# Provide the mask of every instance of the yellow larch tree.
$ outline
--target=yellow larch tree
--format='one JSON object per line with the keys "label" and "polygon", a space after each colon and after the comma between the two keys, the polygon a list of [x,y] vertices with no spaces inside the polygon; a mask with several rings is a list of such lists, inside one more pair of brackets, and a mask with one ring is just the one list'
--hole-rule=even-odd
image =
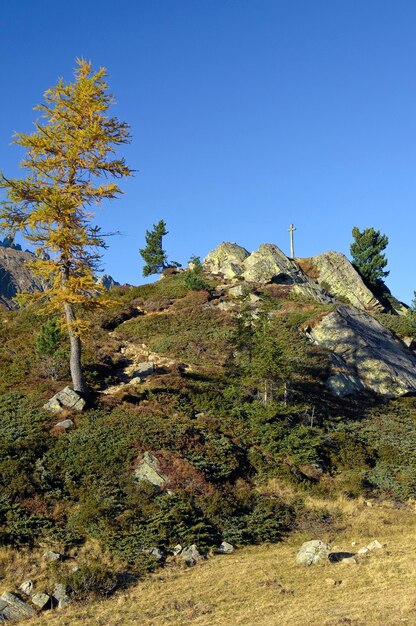
{"label": "yellow larch tree", "polygon": [[21,178],[8,178],[0,172],[0,186],[7,194],[0,206],[0,228],[9,235],[19,232],[33,245],[37,254],[32,264],[33,271],[44,278],[48,286],[44,292],[27,295],[29,299],[42,299],[44,311],[59,312],[63,325],[67,328],[70,342],[70,369],[74,389],[84,395],[88,391],[82,369],[82,335],[86,328],[83,318],[83,310],[93,307],[97,300],[97,287],[95,275],[105,243],[99,228],[93,225],[93,206],[116,197],[122,192],[115,180],[131,175],[132,171],[116,153],[117,147],[130,141],[129,125],[107,114],[114,99],[109,92],[104,68],[94,71],[90,62],[77,60],[74,82],[66,83],[60,78],[56,86],[46,91],[43,102],[34,108],[43,116],[35,122],[35,131],[30,134],[16,134],[13,142],[25,149],[25,155],[21,165],[26,175]]}

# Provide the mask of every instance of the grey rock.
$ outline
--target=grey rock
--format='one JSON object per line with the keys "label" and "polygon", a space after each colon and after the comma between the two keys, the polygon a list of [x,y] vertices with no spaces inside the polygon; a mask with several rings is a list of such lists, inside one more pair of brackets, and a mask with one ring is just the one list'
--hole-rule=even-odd
{"label": "grey rock", "polygon": [[220,273],[226,278],[232,278],[240,275],[244,272],[243,261],[249,256],[249,252],[244,248],[234,243],[227,242],[223,242],[207,255],[203,262],[204,268],[209,272],[216,274]]}
{"label": "grey rock", "polygon": [[150,375],[154,373],[154,367],[155,367],[153,362],[142,362],[137,365],[133,373],[132,374],[132,379],[137,379],[137,377],[141,381],[148,377]]}
{"label": "grey rock", "polygon": [[359,309],[368,310],[376,310],[383,311],[384,307],[365,284],[360,276],[345,255],[332,251],[319,255],[305,259],[297,259],[300,265],[310,276],[315,278],[320,285],[329,288],[330,293],[334,296],[345,299],[351,304]]}
{"label": "grey rock", "polygon": [[402,342],[397,339],[394,334],[384,327],[369,314],[348,305],[340,305],[317,323],[305,329],[307,333],[314,342],[328,349],[340,358],[362,384],[364,388],[386,397],[395,397],[416,392],[416,356],[404,347]]}
{"label": "grey rock", "polygon": [[172,550],[173,555],[175,556],[179,554],[182,550],[183,548],[181,544],[177,544]]}
{"label": "grey rock", "polygon": [[330,552],[330,546],[326,543],[320,540],[314,540],[303,543],[296,557],[296,561],[298,564],[307,565],[307,566],[315,564],[323,560],[327,560]]}
{"label": "grey rock", "polygon": [[[53,606],[59,609],[63,608],[69,604],[71,600],[70,599],[67,589],[65,585],[61,583],[56,583],[53,590],[52,599]],[[72,571],[76,571],[74,568]]]}
{"label": "grey rock", "polygon": [[58,413],[64,408],[68,408],[76,410],[81,411],[85,408],[86,402],[78,393],[68,386],[53,396],[43,407],[44,409],[49,411],[53,413]]}
{"label": "grey rock", "polygon": [[347,565],[357,565],[358,563],[356,558],[352,557],[348,557],[341,560],[341,563]]}
{"label": "grey rock", "polygon": [[199,559],[203,558],[199,552],[196,544],[193,544],[187,547],[186,547],[180,552],[180,556],[183,561],[189,566],[193,566]]}
{"label": "grey rock", "polygon": [[33,588],[33,582],[30,580],[26,581],[25,581],[19,586],[19,590],[24,594],[28,596],[29,596],[32,594]]}
{"label": "grey rock", "polygon": [[146,451],[134,473],[135,478],[140,481],[146,481],[158,487],[162,487],[167,481],[167,476],[161,471],[158,459],[150,453]]}
{"label": "grey rock", "polygon": [[18,620],[34,616],[36,611],[33,607],[28,605],[17,596],[10,592],[5,592],[0,597],[0,618],[3,618],[3,621],[7,621]]}
{"label": "grey rock", "polygon": [[163,560],[163,555],[162,551],[158,548],[153,546],[148,548],[143,549],[142,553],[148,555],[158,561]]}
{"label": "grey rock", "polygon": [[229,554],[233,552],[234,552],[234,547],[229,543],[225,541],[223,541],[219,547],[217,552],[220,554]]}
{"label": "grey rock", "polygon": [[52,551],[47,551],[42,555],[44,559],[51,562],[61,560],[61,558],[62,558],[60,554]]}
{"label": "grey rock", "polygon": [[51,604],[51,598],[48,594],[41,592],[39,592],[32,596],[31,600],[34,605],[40,609],[43,610],[50,608]]}
{"label": "grey rock", "polygon": [[358,552],[359,555],[367,554],[369,551],[370,550],[366,547],[363,547],[359,549]]}
{"label": "grey rock", "polygon": [[74,427],[74,422],[70,419],[66,419],[57,423],[56,426],[66,430],[70,429]]}
{"label": "grey rock", "polygon": [[356,373],[353,367],[347,365],[341,357],[335,354],[330,354],[331,368],[331,374],[327,380],[326,385],[333,394],[340,397],[344,397],[350,395],[355,395],[366,388]]}
{"label": "grey rock", "polygon": [[372,551],[378,549],[382,549],[383,547],[381,543],[377,540],[372,540],[374,541],[370,542],[367,546],[368,551]]}

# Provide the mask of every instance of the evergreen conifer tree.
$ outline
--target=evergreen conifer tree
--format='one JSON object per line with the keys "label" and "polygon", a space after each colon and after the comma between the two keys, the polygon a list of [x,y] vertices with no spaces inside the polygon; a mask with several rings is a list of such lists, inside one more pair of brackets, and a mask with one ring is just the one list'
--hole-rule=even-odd
{"label": "evergreen conifer tree", "polygon": [[145,266],[143,268],[143,276],[160,273],[167,267],[167,255],[163,247],[163,237],[168,234],[165,221],[161,220],[156,224],[154,224],[152,230],[146,230],[146,234],[145,238],[146,244],[145,248],[139,250],[140,254],[145,262]]}
{"label": "evergreen conifer tree", "polygon": [[131,172],[124,160],[115,155],[116,147],[129,141],[130,136],[127,124],[106,114],[114,98],[107,92],[106,71],[104,67],[93,73],[91,63],[77,59],[75,81],[67,84],[61,78],[56,86],[45,91],[43,103],[34,108],[42,113],[43,120],[35,122],[35,131],[30,134],[15,134],[15,143],[27,151],[21,165],[28,174],[23,178],[8,179],[0,173],[0,187],[7,191],[8,199],[0,204],[0,228],[9,235],[21,230],[26,239],[33,244],[39,254],[32,264],[32,269],[49,283],[49,288],[43,292],[27,295],[31,299],[43,299],[45,312],[60,312],[62,324],[68,329],[70,343],[70,367],[74,389],[82,393],[87,391],[81,363],[81,336],[87,326],[82,318],[82,310],[93,306],[96,302],[97,287],[94,274],[100,259],[99,249],[106,247],[99,228],[91,224],[93,205],[118,196],[122,192],[117,184],[107,179],[129,176]]}
{"label": "evergreen conifer tree", "polygon": [[352,264],[370,286],[376,287],[383,283],[383,279],[390,273],[384,270],[388,262],[383,253],[388,244],[388,237],[381,234],[373,228],[366,228],[361,232],[357,227],[353,227],[352,233],[354,240],[350,247],[350,251],[352,256]]}

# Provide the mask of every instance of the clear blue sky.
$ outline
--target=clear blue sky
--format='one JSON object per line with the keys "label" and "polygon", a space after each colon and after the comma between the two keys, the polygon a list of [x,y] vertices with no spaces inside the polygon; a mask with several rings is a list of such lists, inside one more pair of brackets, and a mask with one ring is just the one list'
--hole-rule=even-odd
{"label": "clear blue sky", "polygon": [[122,236],[112,238],[104,258],[105,270],[121,282],[143,283],[138,248],[143,245],[145,229],[163,217],[170,232],[164,243],[171,259],[185,263],[193,253],[202,257],[223,240],[235,241],[253,251],[261,242],[274,242],[288,254],[288,225],[296,223],[296,255],[309,256],[333,249],[348,254],[352,227],[374,227],[389,236],[388,256],[390,273],[387,283],[397,296],[409,303],[416,288],[415,262],[416,200],[416,4],[413,0],[90,0],[0,0],[0,51],[2,78],[0,129],[0,167],[6,175],[16,175],[21,153],[10,144],[13,131],[29,132],[36,115],[32,107],[42,99],[43,92],[61,76],[70,81],[76,57],[84,57],[110,70],[110,88],[118,100],[113,113],[130,124],[134,141],[122,152],[137,175],[123,184],[126,195],[99,210],[98,222],[109,231],[121,230]]}

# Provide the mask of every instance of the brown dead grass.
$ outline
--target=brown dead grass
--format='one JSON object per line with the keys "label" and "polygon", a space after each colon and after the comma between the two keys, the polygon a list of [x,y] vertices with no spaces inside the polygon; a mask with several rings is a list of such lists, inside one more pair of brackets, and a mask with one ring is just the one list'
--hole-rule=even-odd
{"label": "brown dead grass", "polygon": [[[107,600],[86,605],[73,605],[66,610],[47,614],[24,623],[28,626],[75,626],[79,625],[126,626],[203,625],[288,626],[334,626],[343,624],[373,626],[401,624],[416,624],[416,599],[415,595],[416,563],[414,555],[415,508],[410,505],[400,510],[389,504],[368,506],[363,500],[355,501],[339,498],[334,502],[309,497],[307,504],[310,508],[331,507],[344,513],[346,529],[331,536],[331,532],[321,538],[330,542],[334,550],[355,552],[375,538],[387,546],[359,558],[357,565],[324,563],[307,568],[296,565],[295,555],[302,542],[314,538],[304,533],[296,533],[280,544],[244,548],[230,555],[212,558],[190,569],[164,569],[126,592],[122,592]],[[342,583],[330,586],[324,579],[334,579]]]}

